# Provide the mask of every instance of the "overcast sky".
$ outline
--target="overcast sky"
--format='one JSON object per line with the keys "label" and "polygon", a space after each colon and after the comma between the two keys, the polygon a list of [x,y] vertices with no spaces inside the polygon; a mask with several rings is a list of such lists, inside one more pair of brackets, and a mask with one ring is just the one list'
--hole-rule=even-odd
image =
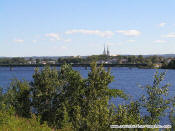
{"label": "overcast sky", "polygon": [[103,51],[104,43],[109,44],[110,54],[175,54],[175,0],[0,0],[0,56],[56,56],[85,55],[101,54]]}

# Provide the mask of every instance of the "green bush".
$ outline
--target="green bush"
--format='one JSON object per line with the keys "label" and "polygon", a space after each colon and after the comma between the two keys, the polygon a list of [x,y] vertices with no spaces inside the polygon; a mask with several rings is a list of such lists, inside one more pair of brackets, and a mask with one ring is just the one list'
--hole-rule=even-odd
{"label": "green bush", "polygon": [[37,120],[36,116],[33,115],[32,118],[24,118],[13,115],[9,115],[7,111],[6,113],[1,111],[0,112],[0,120],[4,120],[3,121],[3,124],[2,121],[1,121],[0,126],[0,130],[3,131],[21,131],[19,130],[24,131],[52,131],[52,129],[48,127],[49,126],[45,123],[41,125],[39,121]]}

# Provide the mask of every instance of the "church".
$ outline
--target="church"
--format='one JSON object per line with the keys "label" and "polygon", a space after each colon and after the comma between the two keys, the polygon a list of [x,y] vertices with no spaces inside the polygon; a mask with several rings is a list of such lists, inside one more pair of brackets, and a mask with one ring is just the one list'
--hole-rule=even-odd
{"label": "church", "polygon": [[110,56],[110,52],[108,46],[107,44],[107,50],[104,44],[104,48],[103,55],[104,55]]}

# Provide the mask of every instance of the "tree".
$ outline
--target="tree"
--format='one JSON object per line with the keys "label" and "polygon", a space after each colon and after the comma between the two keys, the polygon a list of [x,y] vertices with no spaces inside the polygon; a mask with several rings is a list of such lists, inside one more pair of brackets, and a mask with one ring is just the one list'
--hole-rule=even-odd
{"label": "tree", "polygon": [[51,68],[47,66],[40,72],[38,68],[37,67],[33,76],[34,81],[32,83],[31,81],[32,90],[31,88],[32,94],[32,104],[36,114],[39,116],[41,116],[41,122],[48,121],[49,124],[53,122],[54,114],[55,116],[55,112],[56,111],[52,110],[54,105],[53,106],[53,102],[56,96],[59,95],[60,91],[61,91],[60,86],[60,84],[58,80],[58,71],[55,69],[49,69]]}
{"label": "tree", "polygon": [[37,58],[36,60],[36,64],[39,64],[41,61],[42,60]]}
{"label": "tree", "polygon": [[175,130],[175,96],[172,100],[171,98],[171,110],[169,115],[169,119],[171,123],[172,127],[172,130]]}
{"label": "tree", "polygon": [[[83,102],[84,94],[84,89],[83,84],[84,86],[84,81],[79,72],[73,70],[70,65],[64,64],[61,68],[59,72],[59,80],[61,81],[62,89],[61,93],[59,98],[57,98],[57,101],[59,101],[60,105],[56,107],[59,113],[58,117],[55,119],[59,119],[60,120],[56,121],[59,125],[59,127],[63,127],[63,125],[67,125],[71,126],[72,125],[75,130],[79,129],[82,125],[82,118],[81,111]],[[62,112],[62,108],[63,110],[65,112]],[[60,115],[62,119],[59,118]],[[61,110],[61,114],[60,112]],[[61,126],[60,124],[61,122]],[[56,113],[57,115],[57,112]]]}
{"label": "tree", "polygon": [[30,117],[30,112],[31,102],[30,97],[31,99],[30,94],[30,87],[28,83],[29,82],[24,81],[20,81],[16,79],[15,79],[12,81],[7,93],[6,93],[4,97],[5,97],[5,102],[6,106],[10,107],[11,105],[15,110],[16,114],[23,117]]}
{"label": "tree", "polygon": [[144,120],[146,124],[154,125],[155,124],[159,124],[160,118],[164,113],[165,110],[169,108],[170,101],[167,99],[166,98],[167,94],[168,96],[168,88],[169,84],[163,85],[165,86],[160,87],[160,85],[164,78],[165,74],[165,72],[159,74],[156,70],[156,72],[154,76],[153,84],[152,86],[148,85],[145,87],[146,91],[147,94],[142,96],[141,101],[140,101],[142,106],[146,109],[149,114],[144,117],[145,120]]}
{"label": "tree", "polygon": [[175,60],[171,60],[170,63],[165,66],[165,68],[174,69],[175,69]]}
{"label": "tree", "polygon": [[121,97],[126,98],[126,97],[122,91],[117,89],[110,89],[109,86],[109,82],[110,84],[113,80],[113,78],[110,73],[110,69],[106,72],[104,68],[102,66],[98,67],[97,66],[96,64],[91,64],[91,70],[88,75],[88,77],[85,81],[85,92],[83,110],[83,115],[85,119],[85,126],[87,130],[107,130],[109,129],[112,118],[111,116],[112,112],[110,111],[111,107],[110,103],[109,105],[109,100],[113,97]]}
{"label": "tree", "polygon": [[141,55],[139,55],[138,58],[138,62],[140,63],[144,63],[144,57]]}
{"label": "tree", "polygon": [[120,125],[135,125],[139,124],[142,125],[144,124],[144,120],[141,115],[140,109],[141,107],[139,102],[137,101],[133,102],[132,102],[126,105],[120,105],[116,108],[113,109],[116,111],[115,115],[114,113],[112,117],[113,121],[112,119],[112,124],[117,125],[115,124]]}

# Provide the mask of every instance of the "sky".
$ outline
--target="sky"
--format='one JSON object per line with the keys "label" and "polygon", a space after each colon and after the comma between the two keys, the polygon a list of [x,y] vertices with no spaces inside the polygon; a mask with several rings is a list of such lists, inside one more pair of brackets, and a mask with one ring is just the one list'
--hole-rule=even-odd
{"label": "sky", "polygon": [[108,45],[111,55],[126,54],[134,55],[157,54],[175,54],[175,0],[0,0],[0,56],[16,57],[17,56],[23,57],[24,56],[75,56],[80,55],[82,56],[102,54],[104,46],[104,44]]}

